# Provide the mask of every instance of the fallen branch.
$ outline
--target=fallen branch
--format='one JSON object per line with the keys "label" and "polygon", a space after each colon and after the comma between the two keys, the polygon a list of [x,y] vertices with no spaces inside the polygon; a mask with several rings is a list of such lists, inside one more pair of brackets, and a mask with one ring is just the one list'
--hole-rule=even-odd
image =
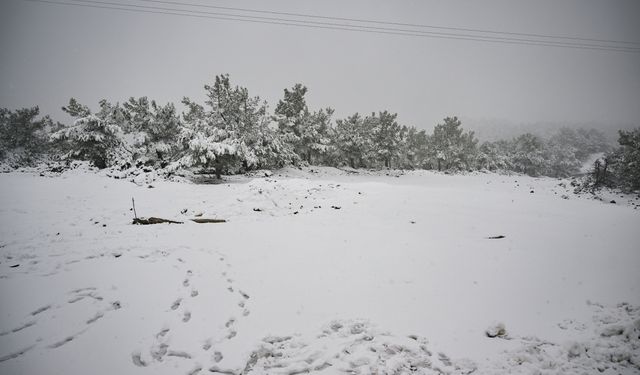
{"label": "fallen branch", "polygon": [[159,224],[163,223],[178,224],[183,224],[183,222],[181,222],[165,219],[154,217],[151,217],[147,218],[134,218],[132,224],[143,225]]}
{"label": "fallen branch", "polygon": [[223,223],[227,221],[223,219],[215,219],[199,218],[190,219],[190,220],[197,223]]}

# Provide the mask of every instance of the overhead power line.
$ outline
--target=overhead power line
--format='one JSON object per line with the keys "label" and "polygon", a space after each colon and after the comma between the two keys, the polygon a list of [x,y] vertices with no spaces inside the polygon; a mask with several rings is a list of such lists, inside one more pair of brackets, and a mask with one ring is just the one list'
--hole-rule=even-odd
{"label": "overhead power line", "polygon": [[527,33],[513,32],[493,30],[468,28],[442,26],[385,21],[364,19],[317,15],[300,13],[284,12],[232,7],[217,6],[206,4],[186,3],[174,1],[152,0],[137,0],[142,2],[185,6],[203,8],[217,9],[267,14],[333,20],[364,23],[411,27],[457,31],[518,36],[571,40],[610,43],[636,45],[640,46],[640,42],[626,41],[569,36],[551,35],[547,34]]}
{"label": "overhead power line", "polygon": [[140,13],[150,13],[232,21],[246,22],[323,29],[350,31],[366,33],[385,34],[445,39],[450,39],[521,45],[545,46],[567,48],[640,53],[640,48],[602,44],[552,41],[509,37],[499,37],[471,34],[448,33],[385,27],[379,27],[326,22],[322,22],[284,18],[253,16],[231,13],[209,12],[197,10],[151,6],[146,6],[135,4],[126,4],[106,1],[88,0],[55,1],[50,0],[22,0],[33,2],[67,6],[73,6],[117,10]]}
{"label": "overhead power line", "polygon": [[[279,22],[292,23],[325,27],[333,27],[353,29],[356,31],[361,29],[364,30],[397,34],[404,33],[408,35],[419,34],[426,36],[437,37],[468,38],[473,38],[467,40],[473,40],[511,42],[515,42],[534,43],[542,45],[554,45],[573,48],[578,47],[583,47],[599,49],[608,49],[623,50],[632,49],[635,47],[630,47],[599,45],[571,42],[561,42],[505,37],[484,36],[480,35],[438,32],[370,26],[351,25],[336,23],[311,21],[258,16],[242,15],[216,12],[198,11],[187,9],[168,8],[153,6],[147,6],[135,4],[126,4],[108,1],[96,0],[71,0],[75,3],[98,4],[112,6],[124,6],[129,8],[153,10],[167,12],[176,12],[221,17],[228,17],[241,18],[244,20]],[[640,52],[640,48],[636,49]]]}

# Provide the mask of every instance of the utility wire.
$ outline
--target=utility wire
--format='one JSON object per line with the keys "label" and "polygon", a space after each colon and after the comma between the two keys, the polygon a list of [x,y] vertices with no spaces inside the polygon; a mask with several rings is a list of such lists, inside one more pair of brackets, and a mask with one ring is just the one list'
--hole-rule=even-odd
{"label": "utility wire", "polygon": [[640,52],[640,48],[616,46],[612,46],[565,42],[544,41],[525,39],[489,37],[480,35],[478,36],[466,34],[440,33],[412,30],[351,25],[288,19],[251,16],[223,13],[208,12],[171,8],[166,8],[117,3],[103,1],[71,0],[75,2],[43,0],[22,0],[25,1],[50,4],[126,11],[140,13],[149,13],[224,20],[268,24],[324,29],[352,31],[368,33],[397,35],[462,40],[508,44],[545,46],[567,48],[610,51],[636,53]]}
{"label": "utility wire", "polygon": [[590,38],[570,36],[551,35],[545,34],[512,32],[492,30],[442,26],[394,22],[386,21],[328,16],[299,13],[270,11],[266,10],[218,6],[206,4],[186,3],[174,1],[158,0],[137,0],[141,2],[187,6],[214,9],[218,9],[247,12],[290,16],[333,20],[366,23],[423,28],[457,31],[486,33],[489,34],[497,34],[543,38],[572,40],[596,42],[628,44],[640,46],[640,42]]}
{"label": "utility wire", "polygon": [[292,22],[324,26],[332,26],[354,28],[360,28],[366,30],[397,32],[408,33],[412,34],[416,33],[434,36],[442,36],[472,38],[480,38],[489,40],[522,42],[533,43],[556,44],[559,46],[564,46],[575,47],[575,46],[625,50],[630,49],[634,49],[640,52],[640,47],[630,47],[599,45],[571,42],[562,42],[527,39],[508,37],[496,37],[479,35],[437,32],[381,27],[353,25],[338,23],[323,22],[267,17],[242,15],[225,13],[159,7],[153,6],[146,6],[134,4],[126,4],[107,1],[93,0],[72,0],[70,1],[81,3],[110,5],[111,6],[122,6],[134,8],[147,9],[175,12],[182,12],[227,17],[238,17],[257,20],[284,22]]}

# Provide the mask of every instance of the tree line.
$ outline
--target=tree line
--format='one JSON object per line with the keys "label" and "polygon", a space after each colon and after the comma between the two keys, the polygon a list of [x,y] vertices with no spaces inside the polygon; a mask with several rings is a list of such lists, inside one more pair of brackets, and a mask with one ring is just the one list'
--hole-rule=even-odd
{"label": "tree line", "polygon": [[[130,98],[122,103],[112,103],[101,99],[96,112],[73,98],[61,109],[76,120],[69,125],[53,122],[49,116],[40,116],[38,107],[14,110],[0,109],[0,158],[19,155],[18,164],[29,164],[44,156],[64,160],[87,160],[99,168],[116,167],[124,169],[142,167],[172,171],[181,168],[197,168],[218,175],[240,173],[256,169],[276,168],[288,165],[322,165],[357,168],[426,169],[452,171],[486,170],[491,171],[511,171],[536,176],[564,177],[576,173],[584,161],[593,153],[609,152],[608,180],[617,169],[627,174],[637,170],[637,156],[639,131],[621,132],[621,146],[613,151],[602,132],[592,129],[561,128],[552,136],[546,139],[527,133],[511,139],[480,143],[472,131],[466,131],[457,117],[448,117],[434,127],[431,134],[412,126],[398,124],[396,112],[383,111],[353,115],[334,120],[334,110],[330,108],[311,110],[306,103],[307,88],[299,83],[285,90],[273,113],[269,111],[267,103],[256,96],[251,96],[247,88],[232,84],[228,75],[218,75],[211,85],[205,85],[206,99],[203,104],[186,97],[182,99],[185,110],[180,114],[173,103],[162,105],[146,97]],[[628,147],[636,152],[629,160]]]}

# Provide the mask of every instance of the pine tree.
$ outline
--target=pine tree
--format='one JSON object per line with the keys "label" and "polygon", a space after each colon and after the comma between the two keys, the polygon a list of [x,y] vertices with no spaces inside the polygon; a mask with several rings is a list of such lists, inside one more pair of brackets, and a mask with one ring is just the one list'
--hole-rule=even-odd
{"label": "pine tree", "polygon": [[97,168],[104,168],[115,165],[123,165],[129,162],[130,153],[123,140],[123,133],[120,124],[124,122],[124,114],[120,105],[113,106],[105,100],[100,100],[100,111],[94,115],[90,114],[88,108],[79,104],[72,98],[68,106],[61,109],[76,118],[73,126],[64,128],[52,134],[52,139],[67,141],[70,150],[65,157],[91,161]]}
{"label": "pine tree", "polygon": [[398,114],[392,114],[385,110],[376,114],[374,113],[365,119],[365,124],[370,128],[375,158],[381,162],[384,167],[391,168],[393,160],[399,158],[400,146],[400,132],[401,128],[396,120]]}
{"label": "pine tree", "polygon": [[618,142],[620,146],[614,151],[608,154],[606,160],[614,179],[613,183],[617,186],[627,191],[635,191],[640,190],[640,128],[629,131],[620,130]]}
{"label": "pine tree", "polygon": [[371,134],[365,126],[363,118],[357,113],[345,119],[336,120],[336,125],[334,139],[334,143],[339,155],[338,158],[346,163],[353,168],[367,167],[367,160],[372,148]]}
{"label": "pine tree", "polygon": [[435,161],[438,170],[447,169],[468,169],[474,164],[477,142],[474,137],[474,132],[464,132],[460,120],[456,117],[447,117],[442,124],[437,124],[430,139],[431,155]]}
{"label": "pine tree", "polygon": [[269,126],[266,103],[261,101],[259,97],[250,97],[246,88],[237,86],[232,87],[228,75],[216,76],[214,85],[204,85],[207,93],[206,108],[186,98],[183,101],[188,110],[183,116],[185,123],[180,139],[187,152],[181,160],[182,165],[214,169],[218,178],[221,174],[265,166],[271,163],[279,163],[277,153],[288,155],[282,142],[273,134]]}
{"label": "pine tree", "polygon": [[179,117],[176,112],[175,106],[171,103],[161,106],[154,101],[149,102],[146,96],[136,99],[132,97],[123,104],[125,111],[127,132],[133,134],[133,149],[134,159],[139,163],[164,167],[174,158],[178,151],[177,139],[182,125]]}
{"label": "pine tree", "polygon": [[0,157],[4,157],[5,151],[13,151],[19,153],[22,163],[31,163],[34,157],[46,151],[47,142],[46,131],[54,125],[48,116],[38,118],[40,112],[38,107],[20,109],[13,111],[4,108],[0,108]]}
{"label": "pine tree", "polygon": [[513,164],[514,170],[532,176],[538,176],[544,172],[546,165],[546,161],[544,155],[544,144],[540,138],[530,133],[526,133],[514,139]]}

